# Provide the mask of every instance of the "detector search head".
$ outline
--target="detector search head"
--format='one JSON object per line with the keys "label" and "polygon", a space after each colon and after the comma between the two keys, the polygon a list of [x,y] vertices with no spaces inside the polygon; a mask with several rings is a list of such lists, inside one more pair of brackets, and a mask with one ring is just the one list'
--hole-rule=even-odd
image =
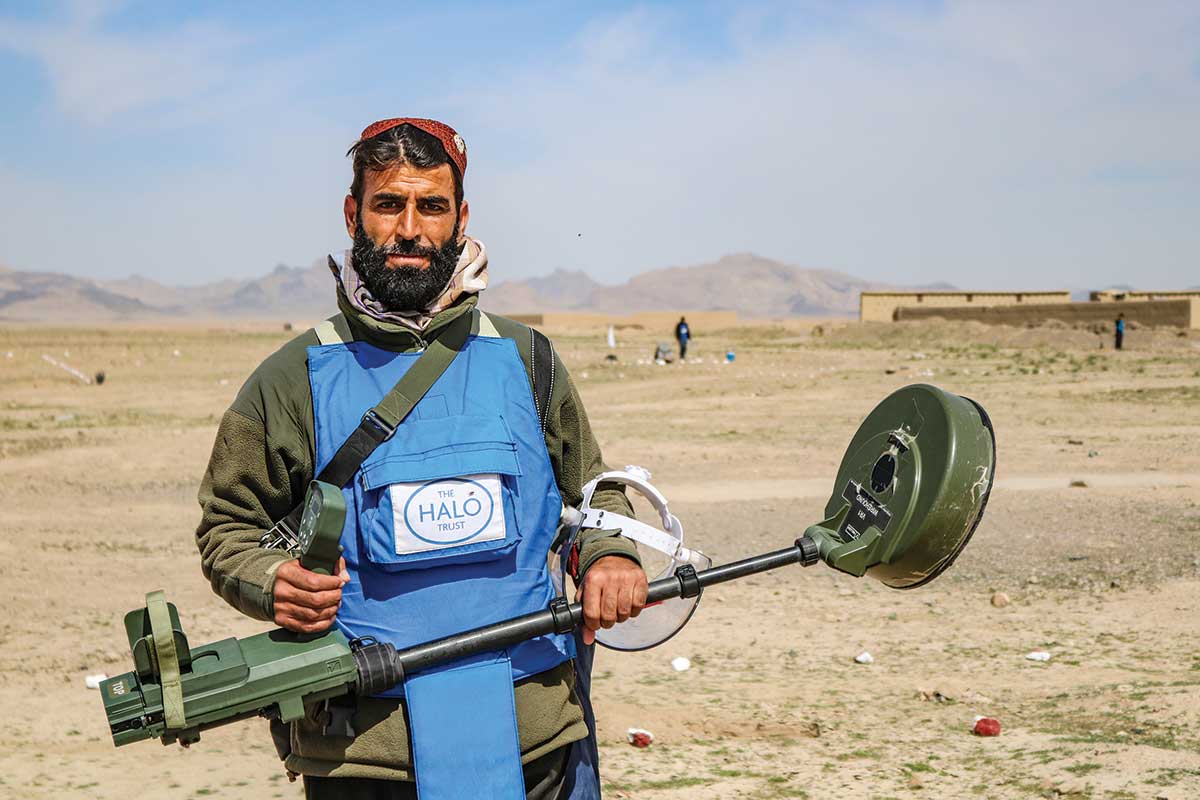
{"label": "detector search head", "polygon": [[879,404],[863,422],[845,452],[826,511],[827,519],[805,531],[817,543],[821,559],[832,567],[857,576],[868,574],[891,588],[906,589],[924,585],[947,569],[966,545],[982,518],[993,485],[996,460],[994,431],[988,415],[978,403],[930,385],[920,384],[901,388]]}

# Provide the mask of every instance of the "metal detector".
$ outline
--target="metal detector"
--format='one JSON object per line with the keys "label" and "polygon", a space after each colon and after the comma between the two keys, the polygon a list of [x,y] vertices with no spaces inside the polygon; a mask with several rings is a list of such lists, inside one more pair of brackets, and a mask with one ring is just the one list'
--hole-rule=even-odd
{"label": "metal detector", "polygon": [[[877,406],[862,423],[844,455],[823,519],[786,547],[720,566],[704,568],[706,561],[683,547],[681,525],[672,540],[674,569],[649,584],[648,604],[695,600],[706,587],[790,565],[809,566],[819,561],[853,576],[870,575],[891,588],[908,589],[924,585],[947,569],[966,545],[982,518],[994,480],[995,440],[991,422],[980,404],[929,385],[914,385],[898,390]],[[407,674],[544,635],[569,632],[583,623],[582,605],[560,596],[546,609],[398,651],[390,642],[350,642],[336,629],[318,636],[302,636],[282,630],[190,648],[175,609],[157,592],[147,596],[147,607],[127,614],[125,622],[136,670],[104,681],[100,689],[115,745],[153,738],[186,744],[199,740],[200,731],[251,716],[265,716],[287,722],[303,717],[305,705],[342,694],[376,695],[401,683]],[[335,501],[306,504],[308,540],[299,555],[310,568],[333,568],[344,509]],[[635,529],[626,518],[615,527],[652,538],[678,525],[663,499],[659,511],[664,530]],[[640,635],[626,639],[618,635],[608,640],[620,650],[654,638]],[[681,623],[664,625],[672,634],[695,612],[691,601]],[[587,502],[575,527],[588,524]],[[630,485],[649,484],[634,473]],[[332,497],[336,487],[314,487]]]}

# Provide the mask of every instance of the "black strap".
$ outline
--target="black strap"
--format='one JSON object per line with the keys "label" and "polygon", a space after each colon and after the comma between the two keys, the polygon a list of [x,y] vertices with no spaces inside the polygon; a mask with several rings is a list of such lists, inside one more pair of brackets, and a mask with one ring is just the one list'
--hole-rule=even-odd
{"label": "black strap", "polygon": [[531,343],[530,376],[533,389],[535,406],[542,432],[544,435],[555,381],[555,359],[552,342],[543,334],[530,326]]}
{"label": "black strap", "polygon": [[[446,370],[462,347],[471,331],[473,313],[462,314],[447,325],[437,337],[428,343],[424,352],[377,405],[367,411],[357,427],[343,443],[316,479],[343,488],[380,444],[390,438],[414,407]],[[285,537],[295,540],[304,508],[302,501],[265,536],[264,540],[277,540],[276,530]]]}

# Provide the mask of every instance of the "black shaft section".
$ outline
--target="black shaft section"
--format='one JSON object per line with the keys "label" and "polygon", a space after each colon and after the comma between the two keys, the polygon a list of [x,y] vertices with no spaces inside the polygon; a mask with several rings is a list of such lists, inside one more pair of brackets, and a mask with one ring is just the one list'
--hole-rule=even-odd
{"label": "black shaft section", "polygon": [[[394,657],[400,676],[433,666],[488,651],[502,649],[535,637],[560,632],[568,614],[573,627],[578,627],[583,621],[582,604],[577,602],[564,607],[560,605],[557,612],[547,609],[422,644],[396,652]],[[803,539],[790,547],[695,573],[701,588],[794,564],[811,564]],[[680,596],[683,590],[680,578],[672,576],[652,582],[648,588],[647,602],[652,603]],[[559,622],[556,631],[556,615]]]}

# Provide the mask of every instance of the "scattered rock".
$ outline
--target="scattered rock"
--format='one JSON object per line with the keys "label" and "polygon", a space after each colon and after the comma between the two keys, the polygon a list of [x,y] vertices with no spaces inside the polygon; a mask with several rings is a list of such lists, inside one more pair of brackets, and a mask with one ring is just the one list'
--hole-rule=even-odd
{"label": "scattered rock", "polygon": [[854,659],[856,663],[867,665],[874,663],[874,658],[869,652],[865,651],[856,656]]}
{"label": "scattered rock", "polygon": [[1068,439],[1066,444],[1071,445],[1081,446],[1085,443],[1081,440],[1073,439]]}
{"label": "scattered rock", "polygon": [[1069,486],[1071,488],[1088,488],[1088,484],[1084,480],[1076,479],[1070,481]]}
{"label": "scattered rock", "polygon": [[1038,662],[1049,662],[1053,656],[1049,652],[1043,651],[1034,651],[1029,653],[1024,657],[1028,660]]}
{"label": "scattered rock", "polygon": [[87,675],[85,678],[85,685],[87,689],[97,690],[99,689],[102,681],[106,680],[108,676],[103,673],[96,673],[98,674]]}
{"label": "scattered rock", "polygon": [[671,665],[675,671],[680,672],[686,671],[690,669],[691,663],[689,659],[685,657],[677,657],[671,661]]}
{"label": "scattered rock", "polygon": [[1087,454],[1089,458],[1094,458],[1099,456],[1100,455],[1099,451],[1095,450],[1090,450]]}
{"label": "scattered rock", "polygon": [[998,608],[1003,608],[1010,604],[1010,598],[1005,592],[997,592],[992,595],[990,602],[992,606]]}
{"label": "scattered rock", "polygon": [[923,700],[929,702],[934,702],[943,704],[955,702],[956,698],[952,695],[937,689],[918,689],[918,696]]}

